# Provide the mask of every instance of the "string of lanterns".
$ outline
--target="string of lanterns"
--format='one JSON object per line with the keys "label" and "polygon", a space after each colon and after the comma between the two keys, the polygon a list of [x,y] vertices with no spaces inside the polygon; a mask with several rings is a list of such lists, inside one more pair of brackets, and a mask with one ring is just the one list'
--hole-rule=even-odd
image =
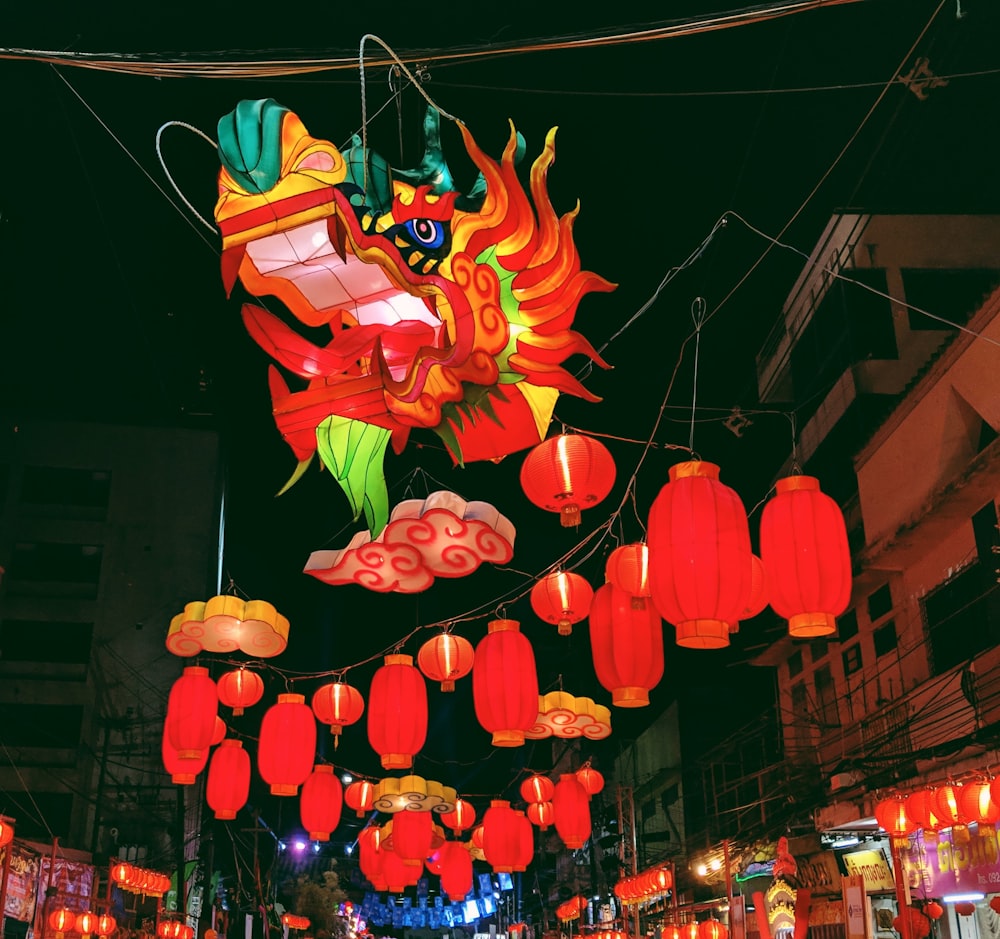
{"label": "string of lanterns", "polygon": [[614,893],[624,905],[634,905],[661,897],[673,890],[674,883],[673,874],[669,868],[660,867],[638,874],[622,878],[615,884]]}
{"label": "string of lanterns", "polygon": [[56,939],[64,939],[66,932],[77,932],[85,939],[95,934],[102,939],[106,939],[117,930],[117,920],[109,914],[97,914],[88,910],[80,912],[76,912],[67,908],[60,908],[52,912],[48,918],[48,924],[55,931]]}
{"label": "string of lanterns", "polygon": [[161,897],[170,888],[171,880],[169,876],[158,872],[139,867],[123,861],[118,861],[111,865],[110,872],[110,877],[122,890],[144,896]]}
{"label": "string of lanterns", "polygon": [[958,841],[969,841],[968,825],[973,824],[991,825],[1000,820],[1000,777],[991,778],[984,772],[975,779],[927,786],[908,791],[896,791],[875,803],[875,817],[881,828],[893,837],[904,837],[921,830],[927,835],[948,828],[952,829],[952,837]]}

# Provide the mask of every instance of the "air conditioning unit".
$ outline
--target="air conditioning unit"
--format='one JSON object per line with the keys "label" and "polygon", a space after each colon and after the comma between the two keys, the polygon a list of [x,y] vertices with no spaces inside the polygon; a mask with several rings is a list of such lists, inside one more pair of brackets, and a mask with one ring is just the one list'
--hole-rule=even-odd
{"label": "air conditioning unit", "polygon": [[851,788],[859,784],[862,780],[861,774],[855,771],[851,771],[832,774],[829,780],[829,790],[834,793]]}

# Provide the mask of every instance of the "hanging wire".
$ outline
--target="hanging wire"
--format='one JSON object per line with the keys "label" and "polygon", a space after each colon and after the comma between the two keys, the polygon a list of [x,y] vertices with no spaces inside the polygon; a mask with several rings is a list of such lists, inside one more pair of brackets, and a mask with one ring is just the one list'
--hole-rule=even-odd
{"label": "hanging wire", "polygon": [[704,298],[699,296],[692,302],[691,313],[694,328],[695,342],[693,384],[690,430],[689,435],[689,449],[694,452],[694,437],[696,412],[701,329],[705,321],[707,308]]}

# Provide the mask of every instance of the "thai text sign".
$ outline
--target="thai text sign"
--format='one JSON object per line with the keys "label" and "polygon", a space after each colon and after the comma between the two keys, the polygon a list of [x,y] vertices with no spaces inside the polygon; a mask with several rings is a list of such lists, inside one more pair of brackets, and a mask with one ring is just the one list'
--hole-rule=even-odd
{"label": "thai text sign", "polygon": [[894,890],[895,884],[892,872],[883,852],[875,850],[865,850],[843,854],[843,860],[850,875],[863,877],[866,891],[883,891]]}
{"label": "thai text sign", "polygon": [[932,896],[973,891],[990,893],[1000,891],[1000,862],[997,833],[993,826],[981,825],[967,829],[968,838],[955,839],[952,830],[937,833],[936,838],[928,838],[921,832],[911,839],[903,854],[904,864],[911,889],[924,891],[925,895]]}
{"label": "thai text sign", "polygon": [[40,854],[17,842],[13,842],[7,848],[0,850],[0,860],[6,851],[11,852],[6,889],[4,914],[8,917],[25,922],[31,922],[35,913],[40,862]]}

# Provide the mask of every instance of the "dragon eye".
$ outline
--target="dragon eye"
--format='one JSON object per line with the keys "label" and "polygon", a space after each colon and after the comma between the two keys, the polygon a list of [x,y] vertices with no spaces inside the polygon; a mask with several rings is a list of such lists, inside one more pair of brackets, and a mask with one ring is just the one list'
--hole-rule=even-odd
{"label": "dragon eye", "polygon": [[410,237],[421,246],[432,249],[441,247],[444,241],[445,231],[442,225],[433,219],[419,218],[405,221],[405,228]]}

